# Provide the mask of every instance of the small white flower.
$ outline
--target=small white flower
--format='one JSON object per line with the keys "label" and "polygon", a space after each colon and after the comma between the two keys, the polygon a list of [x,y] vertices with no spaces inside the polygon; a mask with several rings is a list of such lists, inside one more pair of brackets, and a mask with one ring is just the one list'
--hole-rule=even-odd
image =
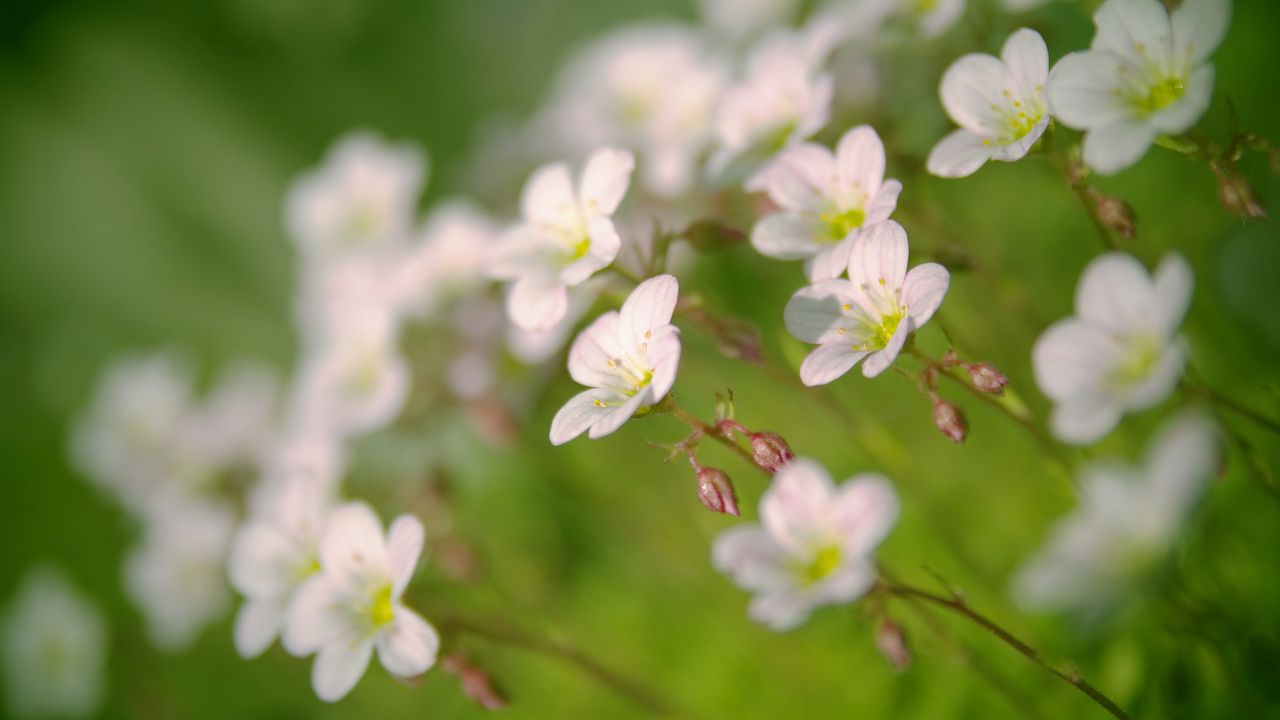
{"label": "small white flower", "polygon": [[759,502],[761,524],[740,525],[720,533],[712,547],[715,568],[731,576],[740,587],[756,594],[747,611],[752,619],[775,630],[788,630],[804,622],[816,606],[849,603],[864,595],[876,581],[876,568],[873,552],[895,524],[899,513],[899,502],[891,485],[879,474],[858,474],[837,487],[823,466],[807,458],[796,458],[780,470]]}
{"label": "small white flower", "polygon": [[1193,278],[1191,268],[1179,254],[1166,255],[1153,276],[1132,256],[1114,251],[1092,261],[1082,275],[1075,294],[1076,316],[1059,321],[1046,330],[1034,345],[1032,357],[1036,380],[1042,391],[1056,403],[1050,423],[1055,435],[1066,442],[1085,445],[1106,435],[1126,412],[1148,408],[1165,399],[1174,388],[1183,370],[1185,350],[1176,333],[1185,315],[1192,296]]}
{"label": "small white flower", "polygon": [[943,177],[963,177],[973,173],[990,159],[1009,162],[1022,158],[1042,135],[1051,119],[1046,107],[1044,92],[1049,72],[1047,48],[1041,36],[1033,30],[1024,28],[1014,32],[1003,45],[1000,58],[976,52],[960,58],[948,68],[941,81],[940,94],[947,113],[961,128],[952,132],[933,148],[927,161],[928,172]]}
{"label": "small white flower", "polygon": [[410,145],[394,146],[367,132],[357,132],[340,139],[330,150],[322,166],[297,180],[290,190],[286,203],[286,222],[293,240],[308,260],[321,263],[338,258],[375,254],[404,245],[410,235],[417,199],[425,180],[425,161],[420,150]]}
{"label": "small white flower", "polygon": [[286,651],[299,656],[316,654],[312,675],[313,689],[322,700],[333,703],[348,694],[362,676],[375,650],[383,666],[396,677],[410,677],[422,674],[434,664],[440,641],[433,627],[400,601],[419,559],[425,537],[421,523],[413,516],[403,515],[396,519],[384,536],[380,520],[366,504],[356,502],[334,509],[322,533],[319,549],[320,571],[299,588],[288,610],[283,642]]}
{"label": "small white flower", "polygon": [[820,346],[806,357],[800,369],[800,378],[808,386],[826,384],[841,376],[866,357],[862,370],[865,377],[875,377],[889,367],[903,347],[910,334],[927,322],[941,303],[949,287],[949,272],[938,263],[925,263],[907,271],[908,241],[906,233],[897,222],[889,220],[865,229],[854,244],[848,265],[848,279],[838,278],[817,283],[796,292],[785,307],[784,316],[787,329],[796,338]]}
{"label": "small white flower", "polygon": [[790,148],[779,155],[767,180],[768,195],[783,211],[766,216],[755,225],[751,239],[753,246],[764,255],[785,260],[805,258],[808,278],[814,282],[836,278],[844,272],[861,229],[886,220],[895,208],[902,186],[898,180],[884,180],[885,160],[884,146],[873,128],[863,125],[849,130],[841,138],[834,154],[822,146],[806,143]]}
{"label": "small white flower", "polygon": [[107,637],[102,614],[97,606],[78,592],[59,570],[42,566],[27,573],[1,624],[6,705],[11,718],[37,718],[44,717],[81,718],[95,715],[102,702]]}
{"label": "small white flower", "polygon": [[549,437],[553,445],[563,444],[586,431],[592,440],[610,434],[638,412],[645,410],[663,399],[675,381],[681,350],[679,331],[671,322],[678,295],[678,283],[672,275],[661,275],[642,282],[625,301],[620,311],[603,314],[579,335],[570,349],[568,368],[573,380],[592,388],[573,397],[554,417]]}
{"label": "small white flower", "polygon": [[466,199],[447,199],[435,205],[427,217],[417,245],[389,272],[397,286],[395,304],[416,317],[427,317],[442,304],[480,286],[485,279],[485,267],[492,245],[500,232],[497,224]]}
{"label": "small white flower", "polygon": [[550,329],[568,310],[568,287],[578,285],[614,261],[622,243],[611,219],[628,188],[635,160],[630,152],[613,148],[601,148],[588,159],[575,189],[568,167],[560,162],[544,166],[531,176],[524,189],[522,200],[523,221],[499,240],[490,267],[491,276],[500,279],[514,280],[507,301],[508,314],[518,326],[533,331]]}
{"label": "small white flower", "polygon": [[215,386],[201,402],[193,419],[194,431],[209,458],[221,467],[258,459],[271,442],[278,426],[278,403],[280,392],[280,381],[273,369],[258,361],[243,359],[234,363],[220,375]]}
{"label": "small white flower", "polygon": [[1054,116],[1065,125],[1085,131],[1084,162],[1099,173],[1110,174],[1125,169],[1141,158],[1158,134],[1179,134],[1194,125],[1208,108],[1213,92],[1214,68],[1207,60],[1226,34],[1230,15],[1230,0],[1186,0],[1170,15],[1158,0],[1107,0],[1093,15],[1097,31],[1090,50],[1067,55],[1056,64],[1047,84],[1048,100]]}
{"label": "small white flower", "polygon": [[1198,414],[1186,414],[1167,424],[1150,446],[1144,466],[1137,468],[1111,463],[1094,465],[1084,476],[1079,508],[1056,524],[1045,545],[1029,559],[1014,579],[1013,592],[1021,605],[1046,611],[1066,610],[1093,616],[1111,607],[1164,560],[1195,504],[1212,478],[1218,451],[1214,424]]}
{"label": "small white flower", "polygon": [[290,409],[294,417],[309,417],[310,421],[345,437],[359,436],[385,427],[397,417],[409,395],[411,382],[410,370],[399,349],[398,320],[383,316],[372,316],[362,321],[354,321],[334,338],[309,351],[298,371],[291,397],[294,406]]}
{"label": "small white flower", "polygon": [[299,473],[289,476],[270,480],[254,495],[255,505],[251,517],[237,531],[232,541],[228,562],[228,572],[232,586],[245,597],[235,619],[234,638],[237,651],[244,659],[259,656],[283,630],[286,612],[297,589],[319,570],[319,543],[330,500],[330,484],[311,475]]}
{"label": "small white flower", "polygon": [[164,651],[181,651],[191,646],[202,629],[222,615],[229,601],[225,572],[226,555],[234,525],[232,512],[219,502],[169,493],[152,501],[142,544],[129,552],[124,565],[124,582],[126,593],[143,613],[153,645]]}

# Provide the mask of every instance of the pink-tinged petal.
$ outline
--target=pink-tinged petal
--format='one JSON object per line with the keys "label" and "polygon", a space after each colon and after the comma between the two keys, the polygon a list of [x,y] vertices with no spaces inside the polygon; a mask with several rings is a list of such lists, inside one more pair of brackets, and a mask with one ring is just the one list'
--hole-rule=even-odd
{"label": "pink-tinged petal", "polygon": [[1161,261],[1154,274],[1154,309],[1155,321],[1167,337],[1174,334],[1184,319],[1192,297],[1194,285],[1194,278],[1191,266],[1180,254],[1174,252],[1166,255]]}
{"label": "pink-tinged petal", "polygon": [[623,387],[625,383],[619,372],[614,366],[614,362],[623,357],[624,351],[619,342],[620,330],[620,317],[618,312],[610,311],[599,317],[576,337],[570,349],[568,359],[568,372],[576,382],[589,387]]}
{"label": "pink-tinged petal", "polygon": [[355,686],[366,670],[373,653],[373,640],[354,637],[338,639],[322,648],[317,655],[312,670],[312,685],[318,697],[325,702],[335,702],[346,696]]}
{"label": "pink-tinged petal", "polygon": [[654,403],[651,387],[646,387],[621,404],[610,408],[588,429],[588,437],[592,439],[598,439],[613,433],[635,414],[639,408]]}
{"label": "pink-tinged petal", "polygon": [[749,591],[766,591],[788,587],[793,581],[791,565],[794,561],[784,548],[777,543],[770,534],[757,524],[743,524],[726,529],[715,538],[712,548],[712,564],[721,572],[730,576],[739,587]]}
{"label": "pink-tinged petal", "polygon": [[890,292],[902,288],[907,269],[908,251],[908,241],[906,232],[896,221],[890,220],[861,230],[851,256],[848,272],[849,279],[855,287],[865,287],[872,293],[879,292],[878,287]]}
{"label": "pink-tinged petal", "polygon": [[787,149],[778,155],[771,163],[765,179],[766,188],[771,199],[785,210],[819,213],[831,203],[836,175],[836,162],[830,151],[819,145],[804,143]]}
{"label": "pink-tinged petal", "polygon": [[486,271],[490,278],[505,280],[513,280],[529,273],[532,266],[542,266],[550,252],[554,249],[544,234],[538,232],[532,225],[522,223],[514,226],[503,233],[488,252]]}
{"label": "pink-tinged petal", "polygon": [[578,214],[578,210],[569,169],[564,163],[552,163],[539,168],[530,176],[524,188],[521,201],[522,213],[525,220],[534,225],[547,225],[558,227],[564,224],[566,213]]}
{"label": "pink-tinged petal", "polygon": [[855,227],[845,239],[833,245],[826,246],[805,263],[805,272],[811,283],[818,283],[839,278],[847,268],[859,231]]}
{"label": "pink-tinged petal", "polygon": [[821,240],[825,239],[828,233],[828,227],[821,222],[818,216],[810,213],[788,212],[780,212],[766,216],[756,223],[752,231],[751,242],[754,248],[764,256],[782,260],[795,260],[811,257],[823,247]]}
{"label": "pink-tinged petal", "polygon": [[901,319],[893,335],[884,348],[869,355],[863,364],[862,369],[863,375],[868,378],[875,378],[890,366],[900,353],[907,339],[915,329],[914,319],[909,315]]}
{"label": "pink-tinged petal", "polygon": [[876,582],[876,566],[867,556],[855,556],[846,557],[840,566],[807,590],[807,594],[814,604],[833,605],[849,603],[865,595]]}
{"label": "pink-tinged petal", "polygon": [[621,246],[621,240],[613,223],[608,217],[594,216],[586,223],[589,242],[587,253],[573,262],[562,270],[559,277],[561,282],[568,286],[573,286],[581,283],[612,263],[619,253]]}
{"label": "pink-tinged petal", "polygon": [[845,306],[850,306],[851,311],[856,302],[854,287],[848,280],[834,279],[816,283],[796,291],[784,309],[784,324],[791,335],[804,342],[820,344],[857,344],[866,339],[867,329],[865,324],[845,311]]}
{"label": "pink-tinged petal", "polygon": [[426,620],[410,609],[398,604],[394,609],[393,627],[377,637],[375,644],[380,662],[389,673],[398,677],[412,677],[423,674],[435,664],[441,640],[436,631]]}
{"label": "pink-tinged petal", "polygon": [[1066,400],[1054,408],[1050,421],[1050,427],[1056,437],[1065,442],[1078,445],[1087,445],[1099,440],[1114,428],[1121,416],[1121,411],[1114,399],[1101,394],[1079,394]]}
{"label": "pink-tinged petal", "polygon": [[325,576],[344,586],[361,582],[372,574],[390,576],[386,544],[380,520],[371,508],[363,502],[351,502],[338,507],[331,512],[322,535],[319,550],[320,565]]}
{"label": "pink-tinged petal", "polygon": [[1182,97],[1167,107],[1152,115],[1148,119],[1149,124],[1158,131],[1165,134],[1180,134],[1196,124],[1208,109],[1212,99],[1214,83],[1214,68],[1207,65],[1196,68],[1188,79]]}
{"label": "pink-tinged petal", "polygon": [[802,363],[799,372],[803,384],[810,387],[828,384],[846,373],[861,360],[868,355],[868,351],[856,349],[849,343],[822,344],[809,354]]}
{"label": "pink-tinged petal", "polygon": [[1068,127],[1087,130],[1123,122],[1133,117],[1134,110],[1124,98],[1121,86],[1122,78],[1137,72],[1124,57],[1106,51],[1088,51],[1067,54],[1054,66],[1046,86],[1046,98],[1052,115]]}
{"label": "pink-tinged petal", "polygon": [[852,477],[838,488],[831,509],[835,529],[841,538],[844,552],[851,555],[868,555],[884,538],[896,523],[900,512],[900,502],[893,487],[882,475],[865,473]]}
{"label": "pink-tinged petal", "polygon": [[759,512],[762,524],[775,540],[794,555],[807,557],[832,534],[829,518],[835,488],[827,471],[819,464],[807,458],[796,458],[779,470],[760,502]]}
{"label": "pink-tinged petal", "polygon": [[926,166],[929,173],[942,178],[957,178],[966,177],[974,173],[992,157],[992,147],[984,137],[969,130],[961,128],[950,133],[935,145],[927,158]]}
{"label": "pink-tinged petal", "polygon": [[579,436],[591,426],[609,413],[611,404],[626,402],[627,397],[617,390],[605,388],[598,388],[582,392],[570,399],[557,413],[553,419],[550,430],[550,442],[555,446],[561,445]]}
{"label": "pink-tinged petal", "polygon": [[841,194],[847,199],[874,197],[878,193],[884,178],[886,160],[884,146],[874,129],[867,125],[862,125],[851,129],[842,136],[837,146],[836,154],[839,177],[838,187]]}
{"label": "pink-tinged petal", "polygon": [[1038,94],[1037,88],[1042,91],[1049,73],[1048,54],[1047,47],[1041,35],[1033,29],[1021,28],[1012,33],[1006,41],[1001,50],[1001,58],[1018,81],[1024,96],[1029,95],[1033,97]]}
{"label": "pink-tinged petal", "polygon": [[940,98],[949,116],[960,126],[977,134],[995,134],[1004,130],[1007,125],[1003,109],[1009,105],[1008,97],[1019,90],[1017,79],[1004,63],[991,55],[972,53],[957,59],[945,72],[940,85]]}
{"label": "pink-tinged petal", "polygon": [[826,126],[830,118],[832,102],[834,91],[834,77],[828,73],[815,78],[810,85],[803,111],[792,137],[799,139],[808,138]]}
{"label": "pink-tinged petal", "polygon": [[291,540],[273,525],[263,522],[251,522],[243,527],[234,537],[229,554],[228,569],[231,584],[240,593],[250,596],[261,596],[282,594],[291,589],[290,566],[295,554]]}
{"label": "pink-tinged petal", "polygon": [[1114,174],[1136,163],[1146,152],[1154,140],[1157,132],[1149,124],[1137,121],[1125,121],[1092,129],[1085,136],[1083,156],[1086,164],[1099,174]]}
{"label": "pink-tinged petal", "polygon": [[890,179],[884,182],[864,211],[865,215],[863,226],[870,226],[887,220],[895,209],[902,189],[901,181]]}
{"label": "pink-tinged petal", "polygon": [[1167,50],[1170,45],[1172,30],[1169,16],[1161,3],[1153,0],[1107,0],[1094,14],[1093,19],[1097,30],[1090,49],[1106,49],[1134,59],[1149,58],[1158,62],[1168,63]]}
{"label": "pink-tinged petal", "polygon": [[1203,61],[1220,45],[1230,23],[1231,5],[1229,0],[1185,0],[1172,14],[1171,21],[1176,51],[1182,58],[1189,58],[1193,64]]}
{"label": "pink-tinged petal", "polygon": [[589,158],[583,170],[580,187],[580,206],[586,214],[598,213],[604,215],[612,215],[625,195],[635,163],[634,157],[631,152],[616,148],[607,147],[596,150]]}
{"label": "pink-tinged petal", "polygon": [[1075,318],[1068,318],[1052,325],[1037,339],[1032,352],[1033,369],[1037,384],[1045,395],[1054,401],[1063,402],[1079,394],[1097,392],[1121,357],[1122,348],[1104,330]]}
{"label": "pink-tinged petal", "polygon": [[1050,116],[1045,115],[1030,129],[1021,137],[1007,144],[994,146],[991,159],[1003,162],[1012,162],[1025,157],[1032,147],[1040,138],[1047,128],[1050,121]]}
{"label": "pink-tinged petal", "polygon": [[234,645],[238,654],[245,659],[256,658],[264,652],[281,632],[284,626],[286,606],[285,597],[275,596],[262,598],[247,598],[237,612],[234,623],[233,632]]}
{"label": "pink-tinged petal", "polygon": [[669,392],[676,379],[682,349],[679,331],[673,324],[654,329],[652,338],[648,342],[646,353],[652,372],[650,384],[651,402],[657,403]]}
{"label": "pink-tinged petal", "polygon": [[1152,330],[1158,316],[1154,283],[1146,268],[1134,256],[1121,252],[1110,252],[1091,261],[1082,274],[1075,293],[1075,306],[1077,315],[1087,322],[1117,334],[1127,334]]}
{"label": "pink-tinged petal", "polygon": [[342,605],[342,597],[332,580],[322,575],[317,575],[306,581],[295,593],[286,612],[282,644],[286,651],[295,656],[312,655],[326,645],[336,640],[347,631],[350,618]]}
{"label": "pink-tinged petal", "polygon": [[902,294],[902,301],[914,323],[915,328],[921,327],[929,320],[940,305],[949,289],[949,272],[939,263],[924,263],[910,270],[903,281]]}
{"label": "pink-tinged petal", "polygon": [[626,349],[638,349],[650,339],[651,332],[655,329],[670,324],[678,298],[679,284],[673,275],[660,275],[648,279],[638,285],[624,303],[620,311],[619,329],[621,342]]}
{"label": "pink-tinged petal", "polygon": [[520,277],[513,285],[508,295],[506,304],[508,315],[517,326],[526,331],[535,332],[550,330],[568,312],[568,301],[567,288],[556,276],[544,273],[532,273]]}
{"label": "pink-tinged petal", "polygon": [[413,574],[423,548],[424,540],[424,531],[421,521],[413,515],[405,514],[396,518],[388,530],[386,550],[393,584],[393,597],[399,597],[406,587]]}
{"label": "pink-tinged petal", "polygon": [[794,590],[781,590],[755,596],[748,607],[748,615],[752,620],[773,630],[781,632],[793,629],[808,619],[813,607],[813,601],[804,594]]}

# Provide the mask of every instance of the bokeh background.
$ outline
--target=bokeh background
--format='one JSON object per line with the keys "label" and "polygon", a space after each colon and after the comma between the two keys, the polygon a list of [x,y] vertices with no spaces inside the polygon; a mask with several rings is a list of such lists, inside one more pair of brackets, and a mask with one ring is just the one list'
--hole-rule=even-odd
{"label": "bokeh background", "polygon": [[[0,604],[7,604],[25,570],[39,559],[58,563],[110,618],[106,718],[469,717],[483,714],[439,671],[409,688],[374,667],[347,700],[327,707],[309,690],[309,665],[275,648],[258,661],[242,662],[232,649],[229,617],[208,629],[192,651],[168,656],[151,648],[120,584],[120,560],[137,529],[71,469],[67,428],[89,399],[100,369],[119,352],[179,348],[209,377],[238,356],[261,357],[286,373],[296,352],[290,314],[295,258],[282,226],[282,201],[291,177],[318,162],[331,141],[351,128],[368,128],[427,147],[433,168],[422,207],[443,195],[472,192],[510,219],[516,190],[481,186],[480,146],[498,118],[527,117],[545,95],[558,65],[579,42],[640,18],[696,19],[689,2],[342,0],[331,1],[8,0],[0,8],[0,540]],[[875,651],[871,625],[857,608],[825,609],[797,631],[776,635],[745,619],[746,596],[709,566],[709,542],[731,519],[706,512],[695,500],[691,474],[644,443],[679,439],[681,426],[664,418],[634,422],[607,439],[552,449],[544,439],[553,412],[576,390],[555,370],[534,403],[518,408],[515,443],[496,451],[465,426],[427,438],[427,423],[398,427],[362,441],[346,488],[379,499],[384,515],[411,507],[427,466],[448,474],[454,533],[469,542],[478,571],[467,585],[424,571],[413,601],[422,608],[502,616],[540,636],[565,641],[651,687],[683,715],[709,717],[1077,718],[1099,715],[1083,697],[978,630],[939,614],[935,626],[904,606],[892,612],[907,628],[916,663],[898,673]],[[905,513],[880,556],[897,575],[928,585],[927,566],[965,589],[971,601],[1054,658],[1072,658],[1089,678],[1140,717],[1279,717],[1280,497],[1262,468],[1280,468],[1278,439],[1231,419],[1261,461],[1250,465],[1235,445],[1167,569],[1119,613],[1096,625],[1025,615],[1007,599],[1008,577],[1074,502],[1069,479],[1008,418],[953,392],[973,426],[967,444],[952,446],[931,424],[929,402],[893,373],[871,382],[851,374],[822,396],[792,381],[801,350],[781,329],[781,306],[802,280],[799,265],[776,263],[742,246],[697,260],[681,276],[713,309],[758,323],[769,366],[725,359],[707,335],[688,327],[677,396],[706,417],[718,389],[733,387],[743,423],[777,431],[840,477],[874,468],[898,482]],[[872,121],[890,146],[889,174],[905,182],[899,215],[911,235],[913,256],[949,258],[958,270],[940,318],[968,354],[997,364],[1040,418],[1048,408],[1030,373],[1030,344],[1049,322],[1069,313],[1076,278],[1103,246],[1061,178],[1047,162],[996,163],[964,181],[924,176],[923,157],[948,126],[934,90],[945,65],[967,50],[994,52],[1011,29],[1025,23],[1043,32],[1053,58],[1088,45],[1092,25],[1080,3],[1056,3],[1014,19],[977,0],[963,22],[939,41],[893,52],[881,69],[881,94],[857,121]],[[1209,385],[1273,415],[1280,409],[1280,235],[1273,220],[1243,223],[1218,206],[1214,175],[1188,158],[1154,148],[1138,166],[1099,185],[1132,203],[1140,223],[1130,249],[1149,262],[1176,248],[1196,269],[1197,292],[1185,328],[1196,371]],[[1232,123],[1224,95],[1245,128],[1280,141],[1279,3],[1237,0],[1230,32],[1215,57],[1218,96],[1201,127],[1222,138]],[[545,654],[469,640],[467,647],[513,699],[508,717],[646,717],[650,713]],[[1151,432],[1178,402],[1129,418],[1087,456],[1137,460]],[[729,470],[751,515],[764,480],[735,458],[710,447],[703,458]],[[1273,215],[1280,211],[1280,188],[1260,155],[1241,165]],[[920,342],[940,353],[945,340],[930,326]]]}

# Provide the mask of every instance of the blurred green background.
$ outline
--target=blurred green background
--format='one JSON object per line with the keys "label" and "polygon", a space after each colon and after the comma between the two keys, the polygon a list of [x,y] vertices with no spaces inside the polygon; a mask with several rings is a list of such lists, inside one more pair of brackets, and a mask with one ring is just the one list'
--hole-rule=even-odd
{"label": "blurred green background", "polygon": [[[440,671],[410,689],[374,667],[346,701],[327,707],[310,693],[309,664],[277,649],[250,663],[234,656],[229,618],[209,629],[193,651],[169,658],[151,649],[120,587],[120,559],[136,530],[68,466],[66,432],[106,361],[121,351],[166,347],[183,348],[210,374],[241,355],[264,357],[286,372],[295,350],[290,314],[294,258],[281,226],[281,202],[291,176],[318,162],[329,142],[351,128],[368,128],[425,145],[432,159],[430,199],[469,189],[465,160],[477,124],[489,116],[531,113],[574,44],[633,18],[695,18],[689,2],[335,0],[225,0],[203,3],[9,0],[0,7],[0,503],[0,605],[36,558],[57,562],[110,616],[111,659],[104,716],[157,718],[300,717],[467,717],[481,714]],[[514,446],[494,453],[463,431],[440,461],[453,477],[455,530],[475,545],[483,572],[474,586],[457,586],[425,568],[414,602],[425,612],[508,613],[513,623],[574,645],[656,689],[683,714],[704,717],[1072,718],[1101,716],[1083,696],[958,619],[935,614],[937,628],[904,606],[892,612],[907,628],[917,662],[898,674],[875,652],[870,625],[856,608],[825,609],[797,632],[774,634],[745,619],[746,596],[709,566],[709,542],[730,521],[697,505],[691,474],[643,444],[679,439],[682,428],[666,418],[636,422],[604,440],[550,448],[545,431],[556,408],[575,391],[566,375],[541,394]],[[697,328],[687,328],[678,395],[685,406],[708,417],[716,389],[733,387],[744,424],[778,431],[841,478],[863,470],[882,470],[900,485],[905,513],[880,556],[899,576],[927,585],[926,564],[966,590],[973,603],[1055,658],[1064,656],[1138,717],[1280,717],[1280,559],[1280,501],[1236,446],[1164,575],[1126,610],[1099,628],[1020,613],[1006,598],[1007,578],[1074,502],[1067,480],[1018,426],[960,394],[973,429],[966,445],[954,447],[931,426],[929,402],[893,373],[869,382],[852,373],[825,395],[798,389],[793,373],[725,360]],[[913,259],[961,248],[975,267],[958,273],[939,317],[970,355],[1000,366],[1040,418],[1048,410],[1029,373],[1030,345],[1048,322],[1068,314],[1078,273],[1102,248],[1087,218],[1048,162],[996,163],[964,181],[924,177],[921,158],[948,125],[934,93],[942,69],[963,51],[993,51],[1020,20],[1044,32],[1053,60],[1092,37],[1087,12],[1074,3],[1053,5],[1014,20],[977,1],[967,20],[935,45],[892,54],[878,106],[830,131],[870,119],[891,146],[889,173],[906,184],[898,215],[912,236]],[[1271,219],[1244,224],[1218,206],[1213,174],[1188,159],[1154,148],[1137,167],[1099,185],[1133,204],[1140,221],[1133,251],[1148,262],[1176,248],[1197,268],[1197,293],[1185,327],[1196,370],[1210,385],[1275,416],[1280,408],[1280,234]],[[1227,133],[1229,96],[1244,127],[1280,141],[1280,84],[1275,82],[1280,3],[1238,0],[1228,38],[1215,56],[1218,96],[1202,127],[1219,138]],[[701,260],[681,280],[717,311],[758,321],[774,369],[799,357],[781,327],[781,307],[802,279],[798,265],[771,262],[744,247]],[[642,710],[552,658],[476,641],[465,646],[513,698],[509,717],[645,717]],[[1178,403],[1129,418],[1086,456],[1138,459],[1151,431]],[[379,479],[379,448],[428,445],[406,426],[366,443],[347,486],[357,496]],[[704,457],[732,473],[749,517],[764,486],[759,475],[711,447]],[[1272,213],[1280,212],[1280,186],[1257,155],[1242,165]],[[1232,419],[1269,468],[1280,468],[1277,439]],[[921,334],[926,349],[946,349],[936,324]]]}

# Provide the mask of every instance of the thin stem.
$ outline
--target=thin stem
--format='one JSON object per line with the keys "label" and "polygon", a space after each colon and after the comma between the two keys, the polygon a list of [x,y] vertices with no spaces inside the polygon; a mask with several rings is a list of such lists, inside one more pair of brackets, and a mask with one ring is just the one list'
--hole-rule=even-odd
{"label": "thin stem", "polygon": [[1226,396],[1203,383],[1189,380],[1184,380],[1183,385],[1186,390],[1204,396],[1208,401],[1221,408],[1229,411],[1273,433],[1280,434],[1280,423]]}
{"label": "thin stem", "polygon": [[1051,665],[1039,652],[1004,628],[984,615],[971,608],[963,598],[957,596],[947,597],[904,584],[881,580],[877,587],[881,591],[900,598],[915,598],[943,608],[967,619],[987,631],[1034,663],[1073,686],[1114,717],[1123,720],[1127,720],[1129,715],[1113,701],[1075,672],[1064,672]]}
{"label": "thin stem", "polygon": [[[661,412],[665,412],[675,417],[703,436],[709,437],[733,451],[747,463],[753,467],[758,467],[752,455],[745,450],[737,441],[724,433],[718,428],[704,422],[678,405],[672,396],[668,395],[655,409]],[[761,470],[767,475],[767,471]]]}

